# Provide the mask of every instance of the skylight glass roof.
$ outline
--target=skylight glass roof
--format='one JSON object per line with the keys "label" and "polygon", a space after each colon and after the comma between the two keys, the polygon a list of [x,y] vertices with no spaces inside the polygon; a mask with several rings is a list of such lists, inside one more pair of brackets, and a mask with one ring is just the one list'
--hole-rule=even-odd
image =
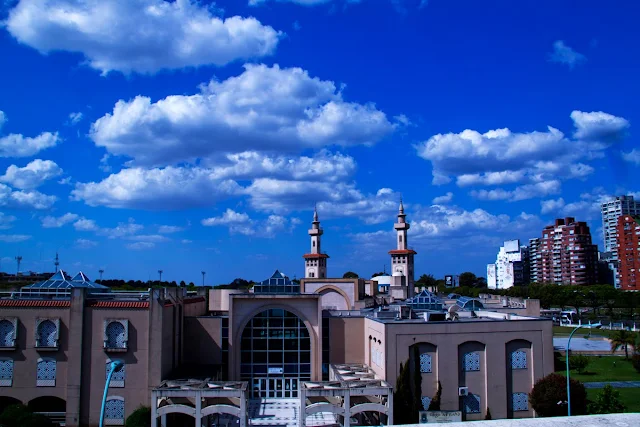
{"label": "skylight glass roof", "polygon": [[77,273],[75,276],[71,277],[61,269],[48,279],[44,281],[25,286],[22,289],[26,291],[45,291],[49,290],[53,291],[58,290],[63,290],[77,288],[87,288],[99,292],[109,292],[110,289],[106,286],[93,282],[82,272]]}
{"label": "skylight glass roof", "polygon": [[443,310],[443,305],[441,301],[437,296],[430,292],[426,290],[422,290],[420,293],[409,299],[406,302],[407,305],[414,309]]}

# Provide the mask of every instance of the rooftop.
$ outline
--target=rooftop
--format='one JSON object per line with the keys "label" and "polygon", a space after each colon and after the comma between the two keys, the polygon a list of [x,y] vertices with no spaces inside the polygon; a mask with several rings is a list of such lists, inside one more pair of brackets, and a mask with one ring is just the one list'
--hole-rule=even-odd
{"label": "rooftop", "polygon": [[66,273],[61,270],[52,275],[49,279],[23,287],[21,291],[32,293],[54,293],[60,290],[67,290],[75,288],[85,288],[99,292],[109,292],[111,288],[91,281],[82,271],[78,272],[75,276],[71,277]]}

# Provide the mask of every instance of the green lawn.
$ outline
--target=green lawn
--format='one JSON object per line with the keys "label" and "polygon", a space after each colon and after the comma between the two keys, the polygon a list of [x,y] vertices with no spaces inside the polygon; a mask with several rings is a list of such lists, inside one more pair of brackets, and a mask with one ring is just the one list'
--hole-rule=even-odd
{"label": "green lawn", "polygon": [[[618,391],[620,395],[620,399],[626,408],[625,412],[640,412],[640,388],[620,388],[615,390]],[[601,392],[601,389],[587,389],[587,393],[588,399],[594,401],[599,393]]]}
{"label": "green lawn", "polygon": [[[574,337],[582,337],[589,334],[590,331],[592,335],[596,335],[601,336],[608,337],[612,331],[600,329],[581,328],[573,334]],[[568,336],[573,329],[569,327],[557,326],[553,326],[553,336]]]}
{"label": "green lawn", "polygon": [[[605,356],[601,357],[595,356],[589,356],[589,363],[584,374],[579,374],[575,371],[571,371],[570,378],[585,382],[625,381],[640,381],[640,373],[636,372],[630,361],[624,359],[624,357],[610,356]],[[566,375],[565,369],[558,371],[559,374]],[[564,357],[561,359],[564,361]]]}

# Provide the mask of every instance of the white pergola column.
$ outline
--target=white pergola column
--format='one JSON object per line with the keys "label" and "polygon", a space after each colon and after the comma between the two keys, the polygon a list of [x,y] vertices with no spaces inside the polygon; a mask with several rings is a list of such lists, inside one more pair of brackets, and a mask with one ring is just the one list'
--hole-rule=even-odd
{"label": "white pergola column", "polygon": [[388,406],[387,412],[388,418],[387,425],[393,425],[393,391],[390,391],[387,397],[387,408]]}
{"label": "white pergola column", "polygon": [[167,415],[165,414],[160,416],[160,421],[161,427],[167,427]]}
{"label": "white pergola column", "polygon": [[240,426],[238,427],[246,427],[248,414],[247,413],[247,399],[246,392],[242,390],[240,400]]}
{"label": "white pergola column", "polygon": [[350,397],[349,388],[345,391],[343,407],[344,405],[344,420],[343,427],[350,427],[350,420],[351,416],[350,405]]}
{"label": "white pergola column", "polygon": [[306,423],[306,398],[304,384],[303,386],[299,380],[299,389],[298,391],[300,403],[299,415],[300,413],[299,420],[299,427],[305,427]]}
{"label": "white pergola column", "polygon": [[156,392],[152,390],[151,407],[151,427],[157,427],[157,399]]}
{"label": "white pergola column", "polygon": [[201,427],[202,421],[202,397],[200,392],[196,390],[195,401],[195,427]]}

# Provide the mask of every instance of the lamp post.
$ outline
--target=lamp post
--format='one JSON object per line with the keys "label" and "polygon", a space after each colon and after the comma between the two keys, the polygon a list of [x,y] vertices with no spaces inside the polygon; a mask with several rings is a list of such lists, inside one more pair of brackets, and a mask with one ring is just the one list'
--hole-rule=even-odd
{"label": "lamp post", "polygon": [[108,391],[109,385],[114,371],[122,369],[124,367],[124,363],[121,360],[111,361],[110,367],[110,371],[107,377],[103,396],[101,408],[100,420],[99,427],[103,427],[106,402]]}
{"label": "lamp post", "polygon": [[206,272],[205,271],[201,271],[202,277],[202,285],[204,288],[205,284],[205,276]]}
{"label": "lamp post", "polygon": [[567,405],[568,415],[566,416],[571,416],[571,412],[570,389],[570,377],[569,360],[570,342],[574,334],[577,330],[581,328],[581,326],[576,326],[570,334],[567,344],[566,351],[566,376],[567,398]]}

